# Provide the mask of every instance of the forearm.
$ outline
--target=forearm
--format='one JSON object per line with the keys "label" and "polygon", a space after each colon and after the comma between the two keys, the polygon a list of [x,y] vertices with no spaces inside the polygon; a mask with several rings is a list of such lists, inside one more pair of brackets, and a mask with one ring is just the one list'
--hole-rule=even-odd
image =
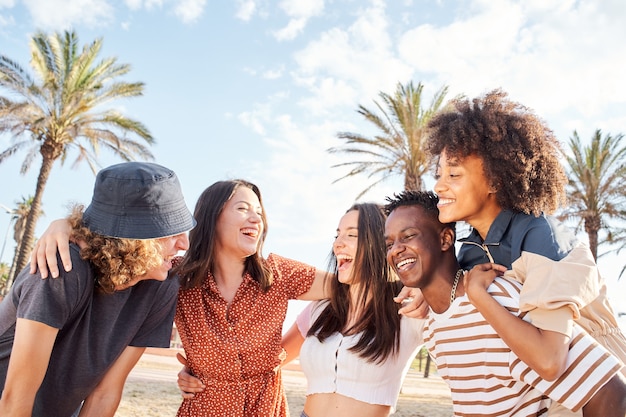
{"label": "forearm", "polygon": [[39,322],[25,319],[17,319],[15,336],[4,387],[0,401],[0,416],[31,416],[36,395],[45,376],[53,346],[58,330]]}
{"label": "forearm", "polygon": [[487,291],[471,298],[473,304],[503,340],[519,358],[533,369],[543,378],[547,380],[553,380],[559,377],[565,369],[569,345],[569,337],[559,333],[539,329],[531,324],[512,314],[496,301]]}
{"label": "forearm", "polygon": [[122,397],[122,391],[115,391],[99,392],[95,391],[85,400],[78,417],[113,417],[118,407]]}
{"label": "forearm", "polygon": [[304,337],[302,336],[295,322],[290,329],[286,332],[282,339],[281,344],[286,354],[285,358],[281,364],[283,366],[289,363],[298,357],[299,357],[300,349],[304,341]]}
{"label": "forearm", "polygon": [[13,395],[9,390],[9,392],[5,389],[0,400],[0,416],[29,417],[31,416],[34,402],[35,395]]}
{"label": "forearm", "polygon": [[96,387],[85,400],[79,416],[82,417],[113,417],[122,398],[124,384],[128,375],[145,350],[145,348],[133,347],[128,346],[113,364]]}

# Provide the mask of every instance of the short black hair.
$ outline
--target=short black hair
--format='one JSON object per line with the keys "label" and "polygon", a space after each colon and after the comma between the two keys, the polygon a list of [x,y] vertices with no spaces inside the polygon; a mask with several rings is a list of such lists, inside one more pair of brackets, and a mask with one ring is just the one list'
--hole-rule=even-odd
{"label": "short black hair", "polygon": [[[410,190],[406,190],[396,194],[392,197],[385,197],[388,203],[384,206],[384,210],[387,216],[397,208],[403,206],[419,206],[436,221],[439,222],[438,197],[435,193],[430,191]],[[445,225],[455,230],[456,226],[456,222],[446,223]]]}

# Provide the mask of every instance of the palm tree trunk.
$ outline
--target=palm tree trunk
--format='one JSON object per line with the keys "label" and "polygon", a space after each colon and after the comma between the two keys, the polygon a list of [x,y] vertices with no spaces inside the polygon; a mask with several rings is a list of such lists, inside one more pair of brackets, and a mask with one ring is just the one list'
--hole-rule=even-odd
{"label": "palm tree trunk", "polygon": [[14,273],[10,280],[11,284],[17,276],[27,264],[35,242],[35,231],[37,222],[41,212],[41,204],[44,190],[52,168],[55,159],[47,158],[44,155],[37,182],[36,191],[33,198],[31,208],[27,218],[21,243],[19,244],[17,260],[14,263]]}
{"label": "palm tree trunk", "polygon": [[599,218],[586,218],[584,221],[584,227],[586,232],[588,236],[589,243],[589,247],[592,253],[594,260],[598,261],[597,260],[598,236],[598,232],[601,226],[601,222]]}
{"label": "palm tree trunk", "polygon": [[[16,247],[13,258],[12,262],[4,289],[2,296],[4,296],[7,294],[11,287],[17,274],[15,271],[16,271],[16,266],[17,258],[19,253]],[[19,241],[18,243],[18,248],[19,246]]]}

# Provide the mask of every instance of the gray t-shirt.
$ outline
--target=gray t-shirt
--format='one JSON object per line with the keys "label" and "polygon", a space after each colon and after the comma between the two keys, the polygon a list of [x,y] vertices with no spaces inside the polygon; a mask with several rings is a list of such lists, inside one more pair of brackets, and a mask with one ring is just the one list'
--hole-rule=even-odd
{"label": "gray t-shirt", "polygon": [[4,386],[14,337],[16,318],[23,318],[40,322],[59,329],[46,374],[35,400],[33,416],[69,417],[96,386],[108,369],[127,346],[144,347],[169,347],[179,282],[172,277],[165,281],[145,280],[125,290],[106,295],[95,288],[95,276],[90,263],[80,259],[78,246],[70,245],[73,268],[69,273],[62,271],[59,278],[41,280],[39,273],[30,276],[27,267],[20,273],[10,291],[0,305],[0,391]]}

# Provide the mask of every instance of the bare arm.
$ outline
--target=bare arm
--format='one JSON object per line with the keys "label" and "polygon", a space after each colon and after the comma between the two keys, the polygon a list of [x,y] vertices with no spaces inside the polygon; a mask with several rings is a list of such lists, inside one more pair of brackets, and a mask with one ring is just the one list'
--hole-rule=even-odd
{"label": "bare arm", "polygon": [[15,337],[8,368],[5,386],[0,401],[0,415],[18,417],[31,416],[35,398],[46,373],[55,339],[58,333],[58,329],[36,321],[18,318],[16,324]]}
{"label": "bare arm", "polygon": [[35,275],[38,266],[40,272],[41,278],[44,279],[48,277],[48,271],[53,278],[59,277],[59,268],[57,262],[57,249],[60,255],[65,271],[70,271],[72,266],[69,248],[71,229],[69,222],[65,219],[59,219],[52,222],[43,234],[37,241],[30,258],[30,273]]}
{"label": "bare arm", "polygon": [[177,358],[180,363],[184,365],[183,369],[178,373],[178,377],[177,384],[181,392],[181,396],[186,399],[190,399],[194,397],[195,393],[203,391],[205,387],[201,380],[193,376],[190,372],[187,361],[185,357],[179,353],[177,353]]}
{"label": "bare arm", "polygon": [[465,290],[470,300],[503,340],[519,358],[533,369],[544,379],[550,381],[555,380],[565,371],[570,339],[567,335],[552,331],[542,330],[516,316],[511,314],[488,293],[487,289],[494,279],[506,270],[503,266],[492,264],[482,264],[476,266],[464,276],[464,282]]}
{"label": "bare arm", "polygon": [[144,352],[146,348],[128,346],[114,363],[97,386],[85,400],[80,412],[79,417],[113,417],[118,407],[122,397],[123,388],[128,375],[139,359]]}
{"label": "bare arm", "polygon": [[300,349],[305,339],[302,335],[295,321],[288,331],[283,335],[281,344],[286,353],[286,357],[280,366],[283,366],[289,363],[298,357],[300,353]]}

